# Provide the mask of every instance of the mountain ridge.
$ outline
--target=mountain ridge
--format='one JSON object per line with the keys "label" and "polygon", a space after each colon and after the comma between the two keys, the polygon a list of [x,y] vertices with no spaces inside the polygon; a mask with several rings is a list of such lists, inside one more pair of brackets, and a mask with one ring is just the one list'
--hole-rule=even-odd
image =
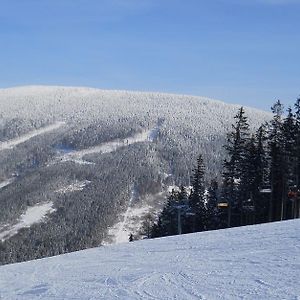
{"label": "mountain ridge", "polygon": [[[162,207],[171,186],[189,185],[197,155],[202,154],[206,165],[207,181],[216,177],[220,179],[222,164],[225,157],[223,147],[239,106],[195,96],[185,96],[172,94],[101,90],[76,88],[34,86],[0,91],[1,112],[0,117],[0,187],[0,236],[8,237],[1,245],[5,248],[0,254],[0,263],[8,263],[73,251],[98,245],[105,241],[115,241],[110,232],[117,232],[121,230],[109,230],[121,223],[129,211],[128,226],[120,226],[122,230],[129,230],[138,236],[144,216],[148,213],[156,215]],[[19,229],[24,214],[43,205],[52,206],[52,211],[45,217],[42,213],[33,220],[44,220]],[[271,114],[255,109],[248,108],[246,112],[253,131],[266,121],[271,119]],[[132,186],[136,195],[134,201],[130,201]],[[134,220],[133,212],[144,212]],[[63,194],[56,191],[68,191]],[[12,228],[19,228],[18,233]]]}

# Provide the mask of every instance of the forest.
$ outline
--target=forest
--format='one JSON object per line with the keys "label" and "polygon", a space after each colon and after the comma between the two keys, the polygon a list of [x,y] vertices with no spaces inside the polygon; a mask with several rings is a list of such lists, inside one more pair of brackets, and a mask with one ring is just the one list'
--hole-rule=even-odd
{"label": "forest", "polygon": [[[133,204],[142,207],[150,207],[148,212],[157,215],[165,203],[158,203],[163,195],[167,194],[169,186],[189,186],[194,161],[200,152],[206,164],[206,181],[215,178],[221,179],[221,168],[225,154],[222,148],[235,113],[239,106],[200,97],[153,93],[110,91],[82,88],[46,87],[24,87],[0,90],[1,105],[0,120],[0,234],[0,264],[11,263],[55,255],[102,245],[103,241],[107,238],[109,229],[119,222],[130,204],[131,188],[135,186],[138,197]],[[44,204],[52,207],[50,212],[40,221],[22,228],[7,236],[5,232],[10,231],[20,220],[27,210]],[[156,137],[128,144],[106,153],[90,151],[96,148],[108,145],[115,141],[129,140],[137,134],[156,131]],[[271,114],[255,109],[247,108],[251,133],[262,123],[271,119]],[[34,136],[28,140],[24,138],[56,124],[61,124],[55,130]],[[63,159],[69,154],[79,153],[80,159]],[[19,139],[24,141],[8,149],[5,143],[11,143]],[[76,189],[77,184],[83,184],[82,188]]]}
{"label": "forest", "polygon": [[251,133],[249,129],[249,121],[243,106],[239,109],[234,119],[231,130],[227,135],[226,143],[223,148],[226,154],[223,164],[221,183],[216,177],[207,185],[205,164],[201,153],[198,157],[191,181],[193,185],[188,189],[182,185],[179,190],[174,189],[168,198],[166,205],[159,216],[157,222],[145,223],[145,227],[150,227],[148,236],[153,238],[157,237],[210,230],[291,219],[299,218],[300,188],[299,178],[300,174],[300,99],[297,99],[293,110],[290,106],[285,113],[283,103],[278,100],[271,109],[273,114],[272,120],[261,125],[255,133]]}

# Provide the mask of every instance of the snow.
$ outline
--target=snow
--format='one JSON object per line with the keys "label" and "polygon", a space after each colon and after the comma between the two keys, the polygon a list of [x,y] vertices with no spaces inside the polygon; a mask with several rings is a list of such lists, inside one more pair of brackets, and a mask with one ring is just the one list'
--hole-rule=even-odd
{"label": "snow", "polygon": [[1,182],[0,183],[0,190],[5,187],[9,185],[15,181],[15,177],[13,177],[8,179],[7,179]]}
{"label": "snow", "polygon": [[76,163],[83,164],[93,164],[93,163],[83,159],[84,156],[92,154],[99,153],[104,154],[113,152],[122,147],[131,145],[140,142],[151,141],[150,135],[153,130],[147,130],[127,138],[123,139],[114,140],[109,142],[103,143],[100,145],[81,150],[75,151],[70,151],[61,156],[56,158],[55,162],[63,162],[72,161]]}
{"label": "snow", "polygon": [[141,221],[142,217],[146,215],[151,209],[151,207],[147,205],[140,207],[128,207],[123,217],[122,215],[123,220],[119,222],[109,229],[108,234],[109,239],[101,244],[106,245],[119,244],[129,242],[129,235],[132,233],[134,236],[138,232],[141,226]]}
{"label": "snow", "polygon": [[128,207],[124,214],[125,215],[121,215],[121,221],[116,224],[108,230],[108,238],[101,244],[105,245],[118,244],[129,242],[129,234],[137,234],[141,226],[142,221],[142,217],[146,215],[150,211],[151,207],[147,205],[144,205],[139,207],[135,205],[137,200],[137,193],[134,185],[131,190],[131,196],[129,202]]}
{"label": "snow", "polygon": [[34,261],[0,267],[1,278],[0,285],[0,298],[12,300],[57,299],[184,299],[300,299],[300,287],[299,283],[300,271],[300,237],[299,233],[300,219],[282,222],[272,223],[164,238],[96,248]]}
{"label": "snow", "polygon": [[77,191],[82,191],[85,187],[91,183],[92,182],[88,180],[85,180],[81,181],[75,181],[75,182],[71,184],[61,188],[55,191],[58,193],[63,193],[61,194],[67,193],[71,193]]}
{"label": "snow", "polygon": [[260,192],[263,193],[270,193],[273,191],[271,189],[267,188],[263,189],[261,189]]}
{"label": "snow", "polygon": [[18,145],[23,143],[29,140],[34,137],[50,132],[59,128],[66,123],[63,122],[57,122],[55,123],[36,130],[34,130],[17,138],[12,139],[8,141],[0,142],[0,151],[3,150],[12,149]]}
{"label": "snow", "polygon": [[49,203],[44,203],[33,205],[35,206],[28,207],[25,213],[21,215],[19,220],[17,224],[11,225],[6,224],[1,226],[0,227],[0,240],[5,240],[18,233],[19,230],[23,228],[29,227],[33,224],[42,221],[48,213],[50,213],[54,211],[52,202],[47,202]]}

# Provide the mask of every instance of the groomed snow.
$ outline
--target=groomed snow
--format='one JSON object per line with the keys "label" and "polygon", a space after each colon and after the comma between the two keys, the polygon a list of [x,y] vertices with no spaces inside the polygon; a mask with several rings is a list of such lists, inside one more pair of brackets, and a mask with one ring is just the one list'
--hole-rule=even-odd
{"label": "groomed snow", "polygon": [[56,158],[55,162],[61,162],[72,161],[76,163],[83,164],[94,164],[90,162],[83,159],[83,156],[98,153],[104,154],[105,153],[109,153],[113,152],[122,147],[131,145],[139,142],[152,141],[150,134],[153,130],[147,130],[149,131],[144,131],[133,136],[123,139],[114,140],[109,142],[104,143],[100,145],[81,150],[76,151],[72,151]]}
{"label": "groomed snow", "polygon": [[127,209],[123,215],[121,215],[121,221],[116,223],[113,227],[109,228],[108,233],[108,238],[102,242],[102,245],[108,245],[119,244],[129,242],[129,234],[137,234],[141,228],[142,224],[142,219],[149,211],[152,207],[145,205],[138,207],[136,205],[138,201],[138,193],[135,185],[133,185],[131,189],[131,196],[128,205]]}
{"label": "groomed snow", "polygon": [[25,213],[21,215],[19,220],[17,224],[12,225],[6,224],[2,226],[0,224],[0,240],[4,240],[9,238],[14,235],[17,234],[20,229],[23,228],[29,227],[35,223],[42,221],[47,214],[52,212],[55,210],[52,208],[53,204],[52,202],[47,202],[49,203],[44,203],[38,204],[34,206],[28,207]]}
{"label": "groomed snow", "polygon": [[15,177],[11,177],[13,178],[10,178],[1,182],[0,183],[0,190],[5,187],[9,185],[15,181]]}
{"label": "groomed snow", "polygon": [[50,258],[0,267],[0,299],[19,299],[83,299],[199,299],[300,299],[300,293],[300,236],[299,232],[300,220],[292,220],[283,222],[273,223],[171,237],[96,248]]}
{"label": "groomed snow", "polygon": [[23,143],[29,140],[34,137],[50,132],[59,128],[66,123],[63,122],[57,122],[55,123],[36,130],[34,130],[17,138],[9,140],[4,142],[0,142],[0,151],[3,150],[12,149],[18,145]]}

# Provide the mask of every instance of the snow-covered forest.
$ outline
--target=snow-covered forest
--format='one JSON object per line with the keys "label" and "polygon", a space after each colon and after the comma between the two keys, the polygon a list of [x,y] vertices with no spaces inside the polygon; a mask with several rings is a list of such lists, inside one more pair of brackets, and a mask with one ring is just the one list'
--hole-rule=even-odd
{"label": "snow-covered forest", "polygon": [[[1,205],[0,216],[0,260],[2,264],[54,255],[95,246],[113,241],[115,237],[110,237],[113,228],[127,216],[128,222],[136,225],[135,234],[139,232],[143,219],[149,212],[155,217],[163,207],[171,186],[189,186],[193,168],[197,157],[202,154],[207,170],[206,182],[216,177],[221,181],[223,161],[226,155],[223,146],[239,105],[231,105],[205,98],[191,96],[120,91],[106,91],[88,88],[36,87],[32,86],[0,90],[0,201]],[[250,131],[254,132],[262,123],[271,119],[271,114],[251,108],[245,108],[251,125]],[[143,214],[136,220],[131,211],[139,211]],[[132,202],[132,186],[136,195]]]}
{"label": "snow-covered forest", "polygon": [[294,110],[289,107],[286,115],[282,103],[278,100],[272,108],[273,116],[272,120],[261,125],[255,133],[251,133],[247,116],[243,108],[238,109],[231,131],[227,135],[227,140],[224,146],[226,157],[223,164],[222,178],[221,182],[214,178],[208,186],[205,181],[205,164],[200,154],[193,170],[192,185],[189,190],[183,186],[171,193],[166,204],[157,221],[151,224],[148,237],[156,237],[217,229],[298,218],[300,218],[300,97],[294,105]]}

